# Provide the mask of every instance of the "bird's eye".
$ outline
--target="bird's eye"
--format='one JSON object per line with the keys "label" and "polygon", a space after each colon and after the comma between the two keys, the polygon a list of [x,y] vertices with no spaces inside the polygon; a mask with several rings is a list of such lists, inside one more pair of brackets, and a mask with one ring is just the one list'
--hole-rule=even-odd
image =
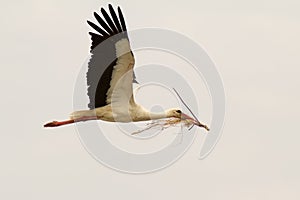
{"label": "bird's eye", "polygon": [[177,113],[181,113],[181,110],[176,110]]}

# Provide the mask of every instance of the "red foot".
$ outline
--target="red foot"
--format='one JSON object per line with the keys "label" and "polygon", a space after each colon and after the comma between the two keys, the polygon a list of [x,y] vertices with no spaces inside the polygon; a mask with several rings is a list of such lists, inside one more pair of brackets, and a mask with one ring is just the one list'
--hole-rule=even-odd
{"label": "red foot", "polygon": [[73,123],[82,121],[82,122],[90,120],[97,120],[97,116],[84,116],[75,120],[70,120],[62,121],[58,122],[60,121],[53,121],[44,125],[44,127],[55,127],[59,126]]}
{"label": "red foot", "polygon": [[74,123],[74,120],[69,120],[65,121],[60,121],[62,122],[55,121],[45,124],[44,127],[55,127],[68,124]]}

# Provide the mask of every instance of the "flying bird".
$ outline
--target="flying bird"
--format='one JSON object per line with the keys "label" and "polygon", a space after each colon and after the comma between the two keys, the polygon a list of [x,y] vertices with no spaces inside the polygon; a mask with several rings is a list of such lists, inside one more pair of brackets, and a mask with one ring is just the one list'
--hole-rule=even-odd
{"label": "flying bird", "polygon": [[91,120],[102,120],[112,122],[131,122],[164,119],[176,119],[175,122],[187,120],[190,124],[199,126],[209,130],[207,126],[199,122],[193,114],[194,118],[184,113],[179,109],[171,109],[158,113],[151,112],[135,102],[133,91],[133,83],[137,81],[133,70],[135,62],[134,56],[131,50],[125,21],[120,6],[115,11],[110,3],[108,6],[108,12],[103,8],[100,9],[102,16],[94,11],[94,16],[98,24],[88,21],[87,22],[96,32],[89,32],[91,39],[91,50],[90,48],[91,57],[88,64],[87,79],[89,102],[87,110],[76,111],[70,114],[70,119],[63,121],[53,121],[44,125],[44,127],[53,127]]}

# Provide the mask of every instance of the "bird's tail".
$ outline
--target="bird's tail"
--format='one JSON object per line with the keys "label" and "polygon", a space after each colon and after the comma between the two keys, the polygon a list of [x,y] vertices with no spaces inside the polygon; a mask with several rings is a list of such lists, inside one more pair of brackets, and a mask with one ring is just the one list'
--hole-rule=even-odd
{"label": "bird's tail", "polygon": [[70,114],[70,116],[69,116],[71,120],[75,120],[76,122],[76,120],[81,118],[84,117],[95,117],[96,115],[95,111],[93,110],[79,110],[81,111],[76,111]]}

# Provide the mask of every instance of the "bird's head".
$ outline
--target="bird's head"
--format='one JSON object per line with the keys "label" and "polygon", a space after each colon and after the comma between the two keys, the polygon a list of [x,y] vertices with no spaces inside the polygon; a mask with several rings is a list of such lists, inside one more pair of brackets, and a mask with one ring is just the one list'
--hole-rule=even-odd
{"label": "bird's head", "polygon": [[182,120],[189,120],[193,122],[193,124],[198,126],[201,127],[205,128],[208,132],[209,130],[208,126],[201,123],[196,119],[195,119],[192,117],[184,113],[179,109],[171,109],[167,111],[167,114],[166,112],[167,117],[171,117],[178,118]]}
{"label": "bird's head", "polygon": [[180,109],[171,109],[167,111],[166,114],[168,118],[172,117],[177,118],[181,118],[182,112]]}
{"label": "bird's head", "polygon": [[174,108],[169,110],[166,112],[167,117],[169,118],[171,117],[183,119],[183,120],[187,119],[191,120],[195,120],[195,119],[184,113],[179,109],[178,108]]}

